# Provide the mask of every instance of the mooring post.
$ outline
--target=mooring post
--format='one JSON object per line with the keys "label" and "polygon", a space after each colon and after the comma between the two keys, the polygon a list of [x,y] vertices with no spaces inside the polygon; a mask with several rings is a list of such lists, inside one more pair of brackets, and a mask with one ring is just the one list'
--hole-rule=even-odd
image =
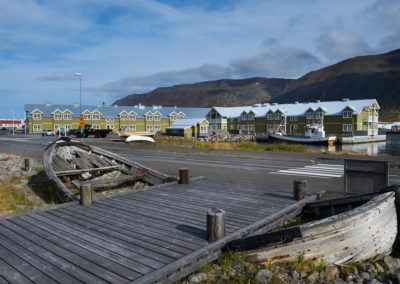
{"label": "mooring post", "polygon": [[294,181],[294,185],[293,189],[294,199],[298,201],[303,199],[307,197],[307,180],[301,180],[303,181],[295,180]]}
{"label": "mooring post", "polygon": [[85,206],[90,205],[93,203],[92,196],[92,192],[91,185],[89,184],[84,184],[86,185],[81,185],[80,190],[80,204]]}
{"label": "mooring post", "polygon": [[24,170],[26,171],[30,171],[31,170],[30,161],[29,159],[24,159]]}
{"label": "mooring post", "polygon": [[210,243],[218,240],[224,237],[225,235],[225,211],[221,209],[209,209],[207,213],[207,238]]}
{"label": "mooring post", "polygon": [[180,168],[179,171],[179,184],[189,184],[189,169],[187,168]]}

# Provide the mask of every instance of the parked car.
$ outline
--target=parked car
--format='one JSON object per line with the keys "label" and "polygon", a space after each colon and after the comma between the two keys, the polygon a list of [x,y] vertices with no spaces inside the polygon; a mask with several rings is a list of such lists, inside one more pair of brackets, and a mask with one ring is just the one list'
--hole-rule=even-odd
{"label": "parked car", "polygon": [[67,135],[76,135],[78,131],[78,129],[71,129],[69,130]]}
{"label": "parked car", "polygon": [[55,134],[53,130],[43,130],[42,132],[42,136],[55,136]]}

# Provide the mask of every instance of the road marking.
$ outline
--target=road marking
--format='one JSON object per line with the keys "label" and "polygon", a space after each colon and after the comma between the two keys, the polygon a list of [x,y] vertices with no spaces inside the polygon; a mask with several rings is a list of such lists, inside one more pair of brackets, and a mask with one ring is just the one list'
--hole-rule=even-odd
{"label": "road marking", "polygon": [[269,173],[276,174],[284,175],[299,176],[307,176],[319,178],[338,178],[342,177],[344,173],[344,169],[343,165],[318,164],[317,165],[300,167],[296,168],[281,170],[275,172],[271,172]]}

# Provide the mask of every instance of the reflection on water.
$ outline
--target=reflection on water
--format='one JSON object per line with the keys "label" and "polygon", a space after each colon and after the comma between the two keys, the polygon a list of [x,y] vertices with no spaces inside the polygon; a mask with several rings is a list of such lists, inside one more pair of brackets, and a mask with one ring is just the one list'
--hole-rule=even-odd
{"label": "reflection on water", "polygon": [[331,146],[330,147],[324,146],[316,146],[312,145],[306,146],[312,149],[323,151],[327,150],[331,152],[340,151],[350,152],[363,153],[370,155],[384,154],[400,156],[400,135],[387,135],[387,139],[386,142],[365,143],[361,144],[347,144]]}

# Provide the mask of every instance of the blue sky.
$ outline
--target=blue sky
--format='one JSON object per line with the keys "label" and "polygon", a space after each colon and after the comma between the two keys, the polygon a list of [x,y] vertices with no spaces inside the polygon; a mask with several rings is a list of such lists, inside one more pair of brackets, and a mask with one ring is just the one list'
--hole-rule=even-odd
{"label": "blue sky", "polygon": [[400,48],[400,0],[340,0],[336,1],[298,0],[277,1],[261,0],[236,1],[176,0],[149,1],[143,0],[70,0],[66,1],[40,0],[1,0],[0,5],[0,94],[1,98],[0,117],[10,117],[13,109],[19,118],[23,118],[23,104],[29,103],[79,104],[79,79],[72,74],[76,72],[83,74],[82,85],[82,104],[109,104],[129,94],[146,92],[157,87],[225,78],[244,78],[256,76],[286,78],[298,78],[306,73],[354,56],[380,53]]}

